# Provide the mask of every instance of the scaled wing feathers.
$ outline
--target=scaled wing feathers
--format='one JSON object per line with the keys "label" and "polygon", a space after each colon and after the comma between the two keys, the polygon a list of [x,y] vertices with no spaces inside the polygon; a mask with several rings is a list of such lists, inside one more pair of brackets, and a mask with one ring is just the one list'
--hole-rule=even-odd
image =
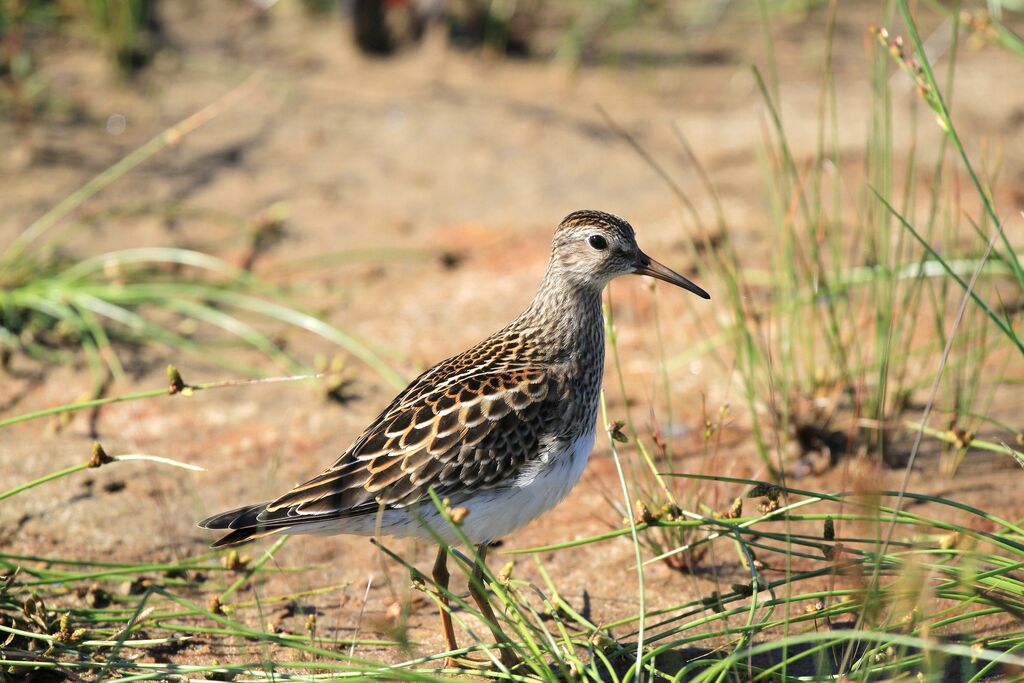
{"label": "scaled wing feathers", "polygon": [[438,366],[412,383],[357,440],[353,447],[327,470],[271,502],[259,516],[258,523],[267,527],[284,526],[311,521],[310,517],[328,519],[375,513],[382,507],[403,507],[427,500],[430,486],[441,496],[457,493],[463,495],[511,481],[512,476],[524,463],[538,454],[540,437],[559,421],[560,387],[543,369],[529,366],[500,369],[477,368],[461,373],[450,371],[445,379],[436,376],[443,366]]}

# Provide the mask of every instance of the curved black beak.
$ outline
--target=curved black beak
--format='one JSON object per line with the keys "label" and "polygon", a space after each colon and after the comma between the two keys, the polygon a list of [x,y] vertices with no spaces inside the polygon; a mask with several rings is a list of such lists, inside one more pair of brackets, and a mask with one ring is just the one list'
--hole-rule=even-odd
{"label": "curved black beak", "polygon": [[688,279],[646,255],[640,252],[634,273],[650,276],[680,287],[689,291],[704,299],[710,300],[710,295],[700,287]]}

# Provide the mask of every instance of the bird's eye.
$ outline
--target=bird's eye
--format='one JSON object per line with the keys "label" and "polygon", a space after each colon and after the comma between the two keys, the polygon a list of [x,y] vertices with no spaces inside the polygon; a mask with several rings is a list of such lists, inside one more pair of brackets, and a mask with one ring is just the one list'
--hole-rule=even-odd
{"label": "bird's eye", "polygon": [[599,250],[603,250],[607,248],[608,244],[606,239],[601,235],[596,234],[590,236],[588,240],[589,245],[593,248]]}

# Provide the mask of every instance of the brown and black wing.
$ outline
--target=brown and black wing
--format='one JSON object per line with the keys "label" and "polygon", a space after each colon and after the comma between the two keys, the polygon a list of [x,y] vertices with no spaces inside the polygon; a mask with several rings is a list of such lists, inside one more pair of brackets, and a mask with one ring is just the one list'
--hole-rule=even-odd
{"label": "brown and black wing", "polygon": [[423,382],[429,371],[401,394],[358,439],[352,448],[324,472],[269,503],[245,507],[206,519],[199,526],[233,531],[214,545],[230,545],[295,527],[317,525],[347,517],[376,513],[382,508],[405,507],[429,500],[428,490],[432,487],[439,496],[470,493],[510,481],[522,465],[539,454],[541,437],[554,431],[559,420],[560,387],[544,370],[530,366],[478,372],[467,369]]}

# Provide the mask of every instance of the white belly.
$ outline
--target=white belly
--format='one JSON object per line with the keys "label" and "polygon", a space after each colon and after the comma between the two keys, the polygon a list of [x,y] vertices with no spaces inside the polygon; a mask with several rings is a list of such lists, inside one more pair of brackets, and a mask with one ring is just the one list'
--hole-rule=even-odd
{"label": "white belly", "polygon": [[[479,500],[474,499],[464,504],[470,511],[462,527],[469,538],[476,543],[497,540],[522,527],[557,505],[579,481],[595,442],[595,428],[582,435],[564,449],[545,453],[533,464],[524,468],[511,487],[495,491],[490,501],[482,494]],[[476,512],[477,520],[472,519]]]}
{"label": "white belly", "polygon": [[[480,491],[471,498],[456,502],[457,506],[466,508],[468,512],[461,525],[461,530],[472,543],[477,544],[497,540],[524,526],[559,503],[579,481],[595,442],[596,428],[592,428],[566,447],[544,449],[538,459],[524,467],[510,486]],[[294,529],[292,533],[315,533],[330,534],[343,533],[373,535],[379,532],[385,535],[404,537],[415,536],[429,540],[433,538],[422,526],[421,520],[428,524],[451,545],[460,544],[457,534],[441,518],[428,502],[418,509],[386,510],[380,520],[374,515],[350,519],[321,528]]]}

